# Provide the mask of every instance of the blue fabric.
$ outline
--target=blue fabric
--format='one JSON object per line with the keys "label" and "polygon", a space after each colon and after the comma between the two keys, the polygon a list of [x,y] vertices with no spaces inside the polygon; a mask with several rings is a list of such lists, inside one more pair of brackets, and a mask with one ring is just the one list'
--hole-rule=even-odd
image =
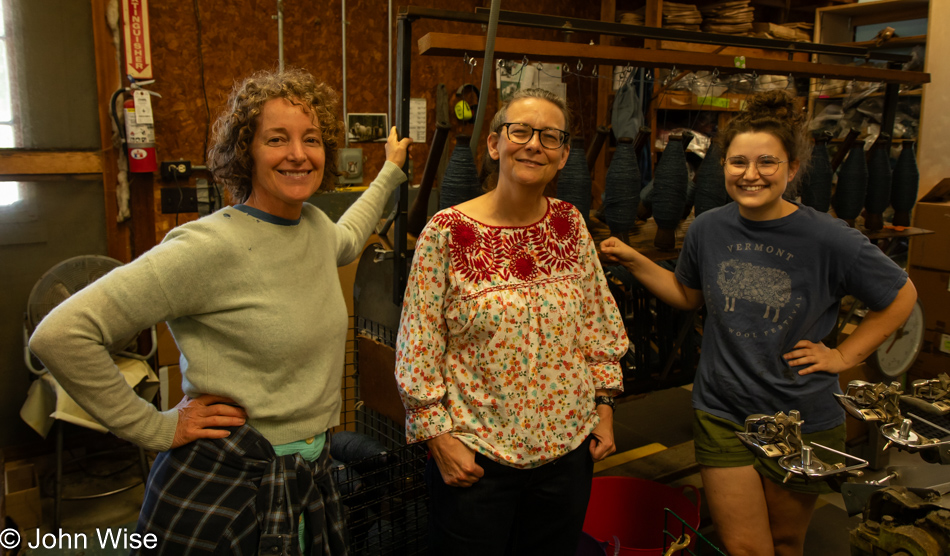
{"label": "blue fabric", "polygon": [[618,144],[605,177],[604,215],[607,223],[613,235],[620,236],[628,233],[635,225],[638,206],[640,202],[640,183],[641,177],[637,162],[637,157],[633,143],[627,142]]}
{"label": "blue fabric", "polygon": [[235,209],[265,222],[282,226],[297,226],[300,222],[300,218],[291,220],[276,216],[253,207],[243,204],[234,205]]}
{"label": "blue fabric", "polygon": [[890,204],[891,192],[891,172],[889,158],[889,141],[884,145],[875,145],[872,149],[867,160],[868,170],[868,181],[865,206],[869,214],[882,214]]}
{"label": "blue fabric", "polygon": [[312,438],[309,443],[305,440],[301,440],[284,444],[274,445],[273,448],[277,456],[299,454],[307,461],[316,461],[322,452],[326,443],[326,434],[325,432]]}
{"label": "blue fabric", "polygon": [[592,194],[592,183],[589,169],[587,165],[583,139],[574,137],[571,141],[571,148],[565,165],[557,178],[557,198],[570,203],[578,209],[583,217],[586,225],[590,226],[589,219]]}
{"label": "blue fabric", "polygon": [[440,186],[439,210],[445,209],[462,203],[472,199],[481,194],[481,189],[477,170],[470,146],[470,137],[459,135],[456,139],[456,145],[451,155]]}
{"label": "blue fabric", "polygon": [[801,195],[802,203],[820,212],[828,212],[831,204],[831,197],[833,173],[827,147],[827,141],[821,140],[816,140],[811,156],[809,170],[802,176],[802,190]]}
{"label": "blue fabric", "polygon": [[892,178],[891,203],[894,209],[898,211],[910,211],[916,202],[920,175],[916,160],[916,156],[913,141],[908,141],[903,143],[901,152],[893,171]]}
{"label": "blue fabric", "polygon": [[888,307],[907,280],[907,274],[861,233],[828,215],[802,205],[790,216],[766,222],[750,221],[740,216],[736,202],[701,214],[689,227],[675,272],[680,283],[703,292],[708,313],[702,339],[702,351],[693,391],[693,407],[741,424],[749,414],[801,411],[804,432],[826,430],[844,422],[844,412],[831,395],[839,390],[837,375],[821,372],[801,376],[782,357],[801,339],[820,342],[836,325],[840,298],[852,294],[874,311]]}
{"label": "blue fabric", "polygon": [[611,127],[616,138],[627,137],[635,138],[643,124],[642,104],[636,90],[635,82],[632,78],[633,72],[629,76],[615,94],[611,115]]}
{"label": "blue fabric", "polygon": [[851,148],[847,157],[838,170],[838,179],[833,201],[836,217],[853,221],[862,211],[866,195],[868,179],[868,171],[862,142],[858,142]]}

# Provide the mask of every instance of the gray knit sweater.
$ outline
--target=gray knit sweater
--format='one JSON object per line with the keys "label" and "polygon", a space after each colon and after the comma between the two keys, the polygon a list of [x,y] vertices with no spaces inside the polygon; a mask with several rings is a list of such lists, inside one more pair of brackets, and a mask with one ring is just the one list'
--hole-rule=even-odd
{"label": "gray knit sweater", "polygon": [[153,450],[170,449],[179,416],[175,409],[162,412],[130,390],[107,351],[118,347],[136,332],[166,320],[180,350],[184,392],[192,398],[208,393],[232,398],[248,412],[249,423],[274,445],[312,437],[339,423],[340,395],[348,317],[336,267],[354,261],[360,254],[391,192],[406,178],[397,165],[387,162],[372,185],[335,224],[317,207],[305,203],[299,222],[255,216],[230,207],[172,230],[161,243],[136,260],[113,271],[69,298],[42,321],[30,340],[31,349],[78,404],[118,436]]}

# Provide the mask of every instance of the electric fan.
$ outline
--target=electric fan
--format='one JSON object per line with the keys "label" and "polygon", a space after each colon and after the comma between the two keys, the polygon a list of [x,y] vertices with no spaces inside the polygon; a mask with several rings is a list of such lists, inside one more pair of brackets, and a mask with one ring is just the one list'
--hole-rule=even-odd
{"label": "electric fan", "polygon": [[[41,375],[47,372],[44,368],[37,368],[34,364],[28,345],[29,338],[45,316],[66,299],[104,275],[123,264],[119,261],[109,257],[97,255],[84,255],[71,258],[61,262],[45,273],[34,286],[29,297],[24,322],[24,358],[28,368],[35,374]],[[157,338],[155,326],[151,330],[151,351],[145,355],[123,350],[120,355],[140,360],[150,359],[157,348]],[[139,334],[120,344],[127,350],[137,338]]]}

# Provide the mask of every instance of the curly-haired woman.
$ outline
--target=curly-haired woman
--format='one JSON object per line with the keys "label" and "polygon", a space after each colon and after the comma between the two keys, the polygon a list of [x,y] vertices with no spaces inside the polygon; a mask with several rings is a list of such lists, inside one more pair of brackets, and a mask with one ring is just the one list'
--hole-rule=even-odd
{"label": "curly-haired woman", "polygon": [[[327,429],[338,424],[347,314],[336,268],[358,257],[392,190],[406,178],[402,171],[410,139],[397,140],[394,128],[386,146],[387,161],[376,180],[336,223],[306,200],[334,178],[337,141],[342,130],[335,93],[303,70],[258,73],[237,86],[217,124],[208,163],[217,181],[227,186],[235,205],[172,230],[160,245],[77,293],[46,317],[31,339],[30,347],[75,400],[116,435],[160,453],[151,471],[138,529],[158,543],[149,553],[273,553],[346,554],[340,497],[328,473]],[[163,413],[137,396],[126,384],[109,355],[114,342],[161,321],[167,321],[181,353],[184,399],[175,409]]]}
{"label": "curly-haired woman", "polygon": [[[694,309],[706,304],[702,354],[693,389],[695,451],[714,525],[729,555],[802,555],[806,531],[819,494],[832,491],[826,483],[789,479],[774,459],[758,458],[740,442],[735,433],[743,431],[746,416],[798,410],[803,420],[803,440],[844,451],[845,415],[831,393],[840,392],[837,374],[861,362],[908,318],[917,294],[906,273],[857,230],[832,217],[786,199],[803,172],[811,146],[805,132],[805,117],[787,92],[774,90],[756,93],[720,133],[726,190],[735,202],[700,215],[689,228],[675,272],[663,269],[614,237],[601,244],[606,259],[622,263],[656,296],[676,308]],[[841,298],[849,294],[859,298],[872,310],[846,340],[833,349],[821,342],[835,327]]]}

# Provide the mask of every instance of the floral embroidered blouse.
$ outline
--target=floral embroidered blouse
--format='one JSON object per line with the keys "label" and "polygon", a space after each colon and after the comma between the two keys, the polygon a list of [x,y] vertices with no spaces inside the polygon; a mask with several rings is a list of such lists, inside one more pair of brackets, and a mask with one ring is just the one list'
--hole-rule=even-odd
{"label": "floral embroidered blouse", "polygon": [[599,422],[593,399],[596,388],[623,391],[619,360],[629,345],[619,312],[611,295],[591,237],[579,213],[570,203],[548,198],[548,211],[538,223],[523,227],[500,227],[483,224],[452,208],[437,213],[418,238],[403,307],[397,342],[396,380],[407,412],[406,430],[407,442],[419,442],[449,432],[468,446],[497,462],[520,468],[533,468],[566,454],[579,446]]}

